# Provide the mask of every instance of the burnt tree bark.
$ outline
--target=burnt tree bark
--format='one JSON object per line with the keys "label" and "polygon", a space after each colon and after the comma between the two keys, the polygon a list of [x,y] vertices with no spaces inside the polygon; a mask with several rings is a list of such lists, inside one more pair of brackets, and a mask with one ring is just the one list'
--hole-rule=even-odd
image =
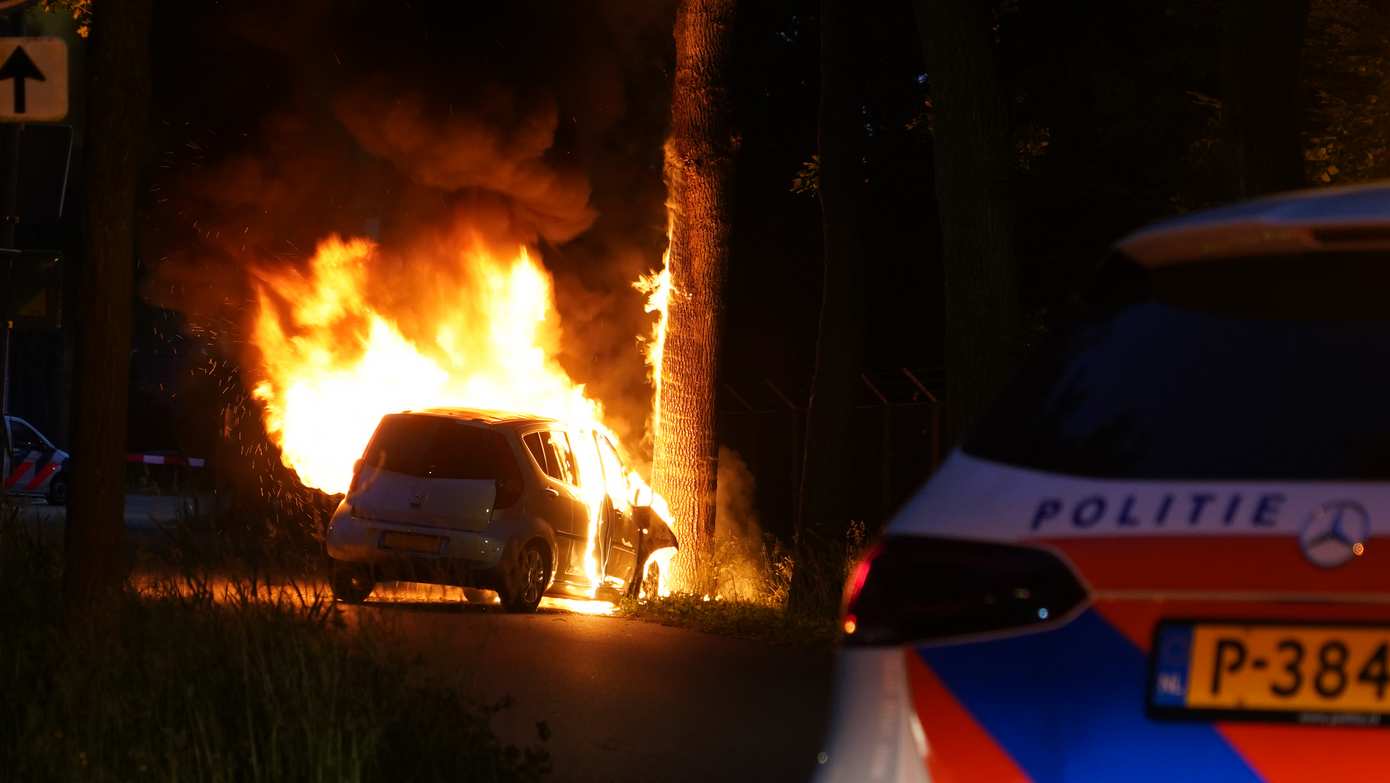
{"label": "burnt tree bark", "polygon": [[717,468],[716,399],[724,288],[729,252],[733,168],[737,141],[731,122],[732,30],[735,19],[735,0],[682,0],[677,11],[674,33],[676,52],[670,137],[666,146],[665,168],[672,216],[669,265],[672,285],[655,424],[653,487],[669,502],[681,544],[673,565],[678,586],[703,593],[710,587]]}
{"label": "burnt tree bark", "polygon": [[815,370],[807,415],[796,544],[797,559],[788,600],[796,611],[830,616],[837,608],[843,574],[845,536],[855,507],[853,500],[864,495],[852,485],[851,423],[863,359],[864,323],[864,264],[860,213],[865,175],[860,142],[864,132],[860,113],[859,61],[854,48],[858,15],[849,0],[822,0],[820,34],[821,85],[818,110],[819,178],[817,192],[821,205],[824,246],[823,287],[818,329]]}
{"label": "burnt tree bark", "polygon": [[1017,264],[1012,252],[1013,219],[1011,189],[1012,157],[1005,108],[999,92],[994,61],[991,4],[975,0],[913,0],[925,53],[930,94],[934,105],[933,134],[936,188],[942,235],[945,287],[945,347],[948,437],[958,440],[1008,379],[1019,347],[1021,314]]}
{"label": "burnt tree bark", "polygon": [[1303,107],[1300,86],[1301,57],[1309,9],[1309,0],[1228,0],[1224,13],[1222,64],[1225,86],[1225,122],[1234,157],[1236,197],[1247,197],[1297,188],[1305,184],[1301,131]]}
{"label": "burnt tree bark", "polygon": [[80,311],[77,315],[77,354],[73,403],[73,467],[66,534],[65,600],[69,611],[81,611],[114,594],[125,576],[126,564],[122,546],[127,409],[131,335],[136,196],[150,96],[149,34],[151,26],[152,0],[122,0],[94,3],[88,62],[88,139],[85,149],[85,187],[86,251],[79,272]]}

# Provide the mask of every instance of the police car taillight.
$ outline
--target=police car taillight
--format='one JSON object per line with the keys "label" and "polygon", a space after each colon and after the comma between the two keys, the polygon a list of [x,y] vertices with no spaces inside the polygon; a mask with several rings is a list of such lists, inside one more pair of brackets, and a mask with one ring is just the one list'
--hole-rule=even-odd
{"label": "police car taillight", "polygon": [[847,645],[889,645],[941,639],[1029,627],[1059,620],[1086,600],[1086,592],[1069,567],[1053,554],[1040,548],[975,541],[907,536],[888,536],[868,552],[851,573],[846,589],[842,628]]}

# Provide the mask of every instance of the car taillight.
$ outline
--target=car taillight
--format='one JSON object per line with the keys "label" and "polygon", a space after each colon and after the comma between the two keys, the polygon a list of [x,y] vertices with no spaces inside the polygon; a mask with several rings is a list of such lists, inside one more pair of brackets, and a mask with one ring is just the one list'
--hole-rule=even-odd
{"label": "car taillight", "polygon": [[846,589],[842,627],[846,645],[890,645],[962,636],[1032,626],[1059,620],[1086,599],[1086,592],[1069,567],[1052,553],[1039,548],[987,542],[907,536],[888,536],[872,548],[852,571]]}

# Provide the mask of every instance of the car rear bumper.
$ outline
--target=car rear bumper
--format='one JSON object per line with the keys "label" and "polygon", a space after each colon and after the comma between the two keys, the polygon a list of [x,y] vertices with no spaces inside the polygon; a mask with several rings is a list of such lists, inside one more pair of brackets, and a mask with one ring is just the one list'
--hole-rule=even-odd
{"label": "car rear bumper", "polygon": [[[399,524],[355,517],[344,507],[340,507],[330,523],[326,545],[328,555],[334,560],[369,565],[383,578],[397,578],[410,581],[488,587],[498,580],[508,540],[481,532]],[[441,543],[435,552],[421,552],[390,548],[387,534],[404,534],[438,539]]]}
{"label": "car rear bumper", "polygon": [[1151,715],[1148,705],[1152,632],[1160,619],[1176,617],[1390,625],[1390,608],[1368,604],[1102,600],[1064,624],[1045,630],[963,642],[841,649],[838,655],[834,717],[817,783],[854,780],[873,781],[977,780],[1062,782],[1102,780],[1151,781],[1368,780],[1384,778],[1384,759],[1390,751],[1390,729],[1382,727],[1307,725],[1292,723],[1167,718]]}
{"label": "car rear bumper", "polygon": [[927,752],[925,738],[913,705],[902,647],[842,649],[836,659],[836,689],[828,740],[818,758],[819,765],[813,778],[814,783],[930,783],[924,762]]}

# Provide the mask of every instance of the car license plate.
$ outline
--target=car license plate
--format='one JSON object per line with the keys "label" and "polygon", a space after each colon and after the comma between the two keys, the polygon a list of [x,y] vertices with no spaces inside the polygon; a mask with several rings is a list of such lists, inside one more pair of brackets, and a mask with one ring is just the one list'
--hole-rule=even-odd
{"label": "car license plate", "polygon": [[1155,636],[1149,703],[1151,712],[1160,717],[1292,721],[1306,723],[1362,725],[1390,725],[1390,626],[1243,622],[1167,621],[1160,624]]}
{"label": "car license plate", "polygon": [[423,553],[438,553],[441,549],[444,539],[439,537],[408,533],[394,532],[384,532],[379,546],[384,549],[400,550]]}

